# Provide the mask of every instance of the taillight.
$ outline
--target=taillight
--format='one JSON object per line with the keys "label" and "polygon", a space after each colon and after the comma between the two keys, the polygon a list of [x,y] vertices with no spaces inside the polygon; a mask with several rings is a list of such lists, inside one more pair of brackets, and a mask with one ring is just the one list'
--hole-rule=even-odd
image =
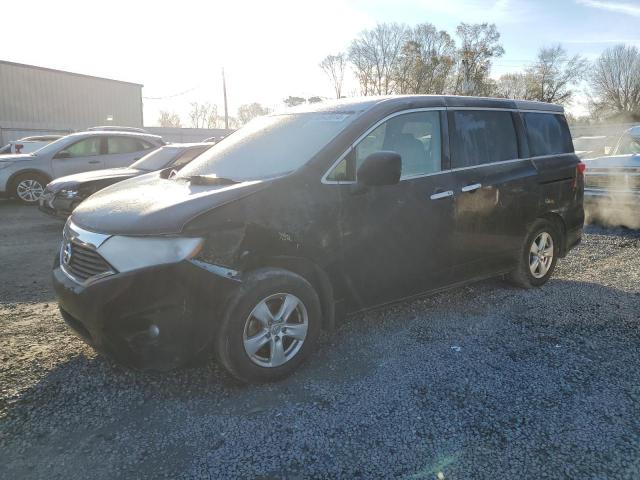
{"label": "taillight", "polygon": [[586,164],[582,162],[579,162],[576,166],[576,174],[574,180],[573,178],[572,187],[574,189],[576,189],[578,185],[578,180],[579,178],[583,178],[584,173],[586,169]]}

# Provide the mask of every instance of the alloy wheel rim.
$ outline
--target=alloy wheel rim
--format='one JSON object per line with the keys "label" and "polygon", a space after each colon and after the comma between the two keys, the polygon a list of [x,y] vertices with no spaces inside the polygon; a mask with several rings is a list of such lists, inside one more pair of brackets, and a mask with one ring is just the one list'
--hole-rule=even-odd
{"label": "alloy wheel rim", "polygon": [[20,199],[27,202],[34,202],[38,200],[41,196],[44,190],[43,186],[39,181],[32,179],[27,179],[22,181],[17,185],[16,192]]}
{"label": "alloy wheel rim", "polygon": [[252,362],[262,367],[273,368],[284,365],[298,354],[306,338],[308,327],[308,315],[306,307],[300,299],[294,295],[287,293],[277,293],[262,299],[253,309],[246,320],[243,333],[243,343],[245,351]]}
{"label": "alloy wheel rim", "polygon": [[554,251],[553,240],[551,236],[548,232],[541,232],[534,240],[530,248],[529,259],[529,266],[531,274],[538,279],[543,278],[548,272],[552,264],[554,256]]}

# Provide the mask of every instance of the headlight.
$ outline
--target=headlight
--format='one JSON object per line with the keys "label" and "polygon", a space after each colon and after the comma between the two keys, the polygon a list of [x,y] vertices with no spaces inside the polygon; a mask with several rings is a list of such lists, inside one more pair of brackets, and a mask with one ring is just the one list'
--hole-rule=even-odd
{"label": "headlight", "polygon": [[101,256],[121,273],[156,265],[175,263],[191,258],[198,254],[203,244],[203,239],[199,238],[130,237],[117,235],[109,238],[97,249]]}

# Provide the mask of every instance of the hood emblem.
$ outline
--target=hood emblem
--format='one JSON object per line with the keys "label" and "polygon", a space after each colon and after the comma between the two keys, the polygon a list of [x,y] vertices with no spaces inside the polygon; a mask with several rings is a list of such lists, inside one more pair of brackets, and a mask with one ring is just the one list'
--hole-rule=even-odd
{"label": "hood emblem", "polygon": [[69,265],[72,255],[72,245],[70,241],[66,241],[64,245],[63,244],[62,257],[62,261],[65,265]]}

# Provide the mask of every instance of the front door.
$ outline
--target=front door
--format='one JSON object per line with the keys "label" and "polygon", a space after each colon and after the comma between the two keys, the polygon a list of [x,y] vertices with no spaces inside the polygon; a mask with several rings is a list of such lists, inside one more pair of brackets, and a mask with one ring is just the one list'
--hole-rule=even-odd
{"label": "front door", "polygon": [[[450,238],[453,228],[452,173],[442,171],[442,157],[441,110],[421,110],[394,115],[364,136],[327,178],[327,183],[335,183],[341,197],[341,212],[337,221],[342,238],[344,283],[353,304],[348,306],[351,311],[382,304],[448,284],[451,270]],[[398,185],[363,188],[355,182],[355,172],[366,156],[377,151],[394,151],[400,154],[402,161],[402,177]]]}
{"label": "front door", "polygon": [[91,170],[98,170],[104,168],[102,153],[104,150],[104,142],[102,137],[95,136],[80,140],[64,148],[53,156],[52,163],[52,168],[55,178]]}

